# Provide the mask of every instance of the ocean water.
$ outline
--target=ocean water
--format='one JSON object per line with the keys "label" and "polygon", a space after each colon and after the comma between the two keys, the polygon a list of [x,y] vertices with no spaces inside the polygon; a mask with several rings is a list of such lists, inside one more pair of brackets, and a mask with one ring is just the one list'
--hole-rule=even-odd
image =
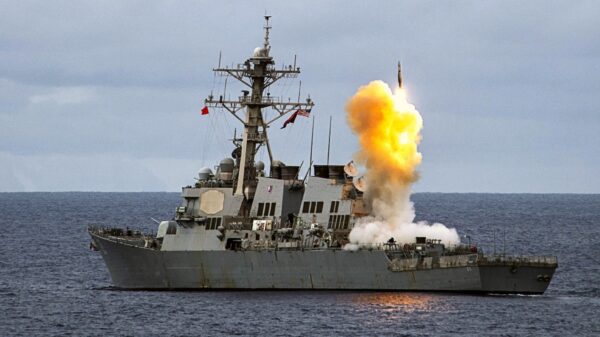
{"label": "ocean water", "polygon": [[438,293],[311,291],[200,291],[193,292],[127,291],[114,289],[99,253],[90,251],[86,227],[89,223],[156,230],[151,218],[170,219],[180,199],[177,193],[0,193],[0,336],[361,336],[600,336],[600,195],[465,194],[413,194],[418,220],[443,223],[454,228],[487,251],[523,254],[548,254],[558,256],[559,267],[547,292],[539,296],[491,296]]}

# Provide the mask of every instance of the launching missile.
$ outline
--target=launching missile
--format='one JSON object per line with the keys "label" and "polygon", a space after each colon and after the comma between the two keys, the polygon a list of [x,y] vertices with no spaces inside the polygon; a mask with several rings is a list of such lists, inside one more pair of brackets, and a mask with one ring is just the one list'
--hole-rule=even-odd
{"label": "launching missile", "polygon": [[402,63],[398,62],[398,74],[397,72],[398,80],[398,84],[401,89],[402,87],[402,81],[401,68],[401,64]]}

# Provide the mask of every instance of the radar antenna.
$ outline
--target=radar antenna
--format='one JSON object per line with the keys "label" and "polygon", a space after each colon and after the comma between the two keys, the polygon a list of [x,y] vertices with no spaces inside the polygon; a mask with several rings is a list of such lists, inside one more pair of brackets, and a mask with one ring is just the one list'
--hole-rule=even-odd
{"label": "radar antenna", "polygon": [[358,169],[355,167],[354,162],[353,160],[352,160],[344,166],[344,172],[350,177],[354,177],[358,175]]}
{"label": "radar antenna", "polygon": [[367,189],[367,185],[366,178],[363,176],[357,178],[355,177],[353,180],[353,184],[356,189],[361,192],[363,192]]}
{"label": "radar antenna", "polygon": [[[276,69],[274,60],[270,55],[270,45],[269,38],[271,26],[270,21],[271,16],[265,14],[264,37],[263,46],[255,49],[252,57],[234,67],[219,66],[212,70],[219,76],[231,76],[251,89],[236,99],[228,99],[222,96],[218,98],[209,95],[205,102],[208,107],[214,107],[223,108],[244,125],[243,137],[238,141],[241,145],[241,155],[237,160],[237,172],[234,176],[234,194],[244,196],[247,201],[253,199],[253,191],[257,183],[257,174],[254,166],[255,156],[261,146],[266,144],[271,164],[274,162],[267,134],[267,128],[274,122],[289,113],[301,109],[311,109],[315,103],[308,97],[305,102],[288,100],[284,101],[268,95],[263,95],[264,91],[274,83],[283,78],[296,78],[300,72],[300,68],[296,66],[294,57],[294,65],[289,65]],[[276,116],[266,121],[262,109],[270,108],[276,111]],[[245,110],[245,116],[238,112]]]}
{"label": "radar antenna", "polygon": [[271,17],[272,16],[266,15],[264,16],[265,20],[265,24],[264,28],[265,32],[264,43],[264,48],[267,52],[270,50],[269,39],[269,32],[272,27],[269,25],[269,21]]}

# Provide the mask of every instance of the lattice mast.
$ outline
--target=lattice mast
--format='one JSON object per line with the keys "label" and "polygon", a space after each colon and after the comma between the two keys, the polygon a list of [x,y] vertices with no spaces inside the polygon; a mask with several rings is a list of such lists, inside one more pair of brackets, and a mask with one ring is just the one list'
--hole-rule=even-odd
{"label": "lattice mast", "polygon": [[[270,54],[269,34],[271,27],[269,23],[270,16],[265,16],[264,37],[263,46],[255,49],[252,57],[248,59],[242,64],[238,64],[236,68],[231,68],[219,66],[212,71],[222,76],[231,76],[250,88],[252,91],[242,90],[243,95],[236,100],[228,100],[221,96],[216,100],[211,94],[205,101],[206,106],[224,108],[243,124],[244,130],[242,138],[233,140],[242,147],[237,172],[234,176],[234,195],[244,195],[247,200],[253,199],[253,192],[257,182],[255,164],[255,156],[261,145],[267,146],[271,165],[273,160],[266,129],[276,120],[293,111],[300,109],[310,109],[314,104],[309,96],[305,102],[293,101],[282,102],[268,95],[262,95],[266,89],[281,78],[296,78],[300,72],[300,68],[296,66],[295,58],[293,65],[284,66],[280,69],[276,69],[274,61]],[[279,113],[269,121],[265,121],[262,110],[269,107]],[[237,113],[245,108],[246,113],[243,119]]]}

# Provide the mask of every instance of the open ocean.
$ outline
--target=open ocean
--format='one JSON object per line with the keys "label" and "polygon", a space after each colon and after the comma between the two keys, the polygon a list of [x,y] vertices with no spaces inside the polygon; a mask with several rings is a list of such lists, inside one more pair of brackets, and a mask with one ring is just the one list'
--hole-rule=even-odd
{"label": "open ocean", "polygon": [[317,336],[532,336],[600,336],[600,195],[522,194],[413,194],[418,220],[443,223],[458,230],[461,235],[467,234],[487,252],[494,251],[494,232],[496,252],[558,255],[559,267],[547,292],[540,296],[489,296],[440,293],[309,291],[199,291],[191,292],[129,291],[112,289],[108,273],[99,253],[90,251],[86,225],[95,224],[157,230],[152,218],[170,220],[179,201],[179,193],[0,193],[0,336]]}

